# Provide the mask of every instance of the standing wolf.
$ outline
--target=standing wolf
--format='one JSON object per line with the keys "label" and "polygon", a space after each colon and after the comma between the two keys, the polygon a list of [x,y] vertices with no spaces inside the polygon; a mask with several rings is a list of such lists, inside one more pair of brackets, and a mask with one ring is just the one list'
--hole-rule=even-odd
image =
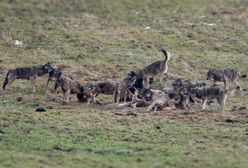
{"label": "standing wolf", "polygon": [[135,72],[133,71],[132,70],[130,74],[131,74],[137,77],[143,78],[145,83],[145,88],[149,88],[150,79],[157,75],[159,75],[160,81],[161,83],[163,79],[163,76],[167,74],[168,68],[168,64],[167,66],[169,59],[170,61],[171,56],[170,52],[162,48],[159,50],[164,54],[165,58],[164,60],[154,62],[149,65],[148,65],[142,69]]}
{"label": "standing wolf", "polygon": [[35,92],[36,90],[36,78],[40,76],[42,76],[48,73],[52,70],[52,67],[50,63],[46,63],[48,64],[36,66],[24,67],[18,67],[14,69],[12,69],[8,71],[3,84],[3,91],[5,92],[10,85],[16,80],[14,79],[21,79],[30,80],[31,82],[32,88],[32,92]]}
{"label": "standing wolf", "polygon": [[65,103],[69,103],[69,98],[70,94],[76,94],[77,96],[78,101],[82,102],[86,100],[86,97],[84,93],[85,91],[84,87],[77,81],[74,80],[68,77],[64,76],[60,70],[52,69],[54,70],[50,73],[49,74],[50,80],[55,82],[55,90],[57,90],[57,87],[61,87],[62,92],[63,96],[63,102]]}
{"label": "standing wolf", "polygon": [[229,89],[226,87],[229,86],[231,90],[232,89],[237,89],[241,91],[241,94],[243,90],[238,82],[239,77],[240,78],[244,78],[248,76],[246,74],[242,74],[239,72],[231,68],[226,68],[221,70],[217,69],[211,69],[207,72],[207,76],[206,80],[208,80],[213,79],[214,83],[214,85],[217,81],[222,82],[224,82],[224,88],[225,90]]}

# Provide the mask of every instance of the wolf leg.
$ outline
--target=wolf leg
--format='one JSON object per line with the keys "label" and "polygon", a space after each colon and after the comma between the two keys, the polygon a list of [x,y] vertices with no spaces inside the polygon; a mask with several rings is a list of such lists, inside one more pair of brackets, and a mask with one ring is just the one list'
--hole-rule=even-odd
{"label": "wolf leg", "polygon": [[69,90],[65,92],[65,102],[68,103],[69,103],[69,100],[70,90]]}
{"label": "wolf leg", "polygon": [[208,101],[207,98],[203,101],[202,106],[201,112],[202,110],[203,112],[206,108],[207,102]]}
{"label": "wolf leg", "polygon": [[235,89],[238,89],[241,93],[242,97],[243,95],[243,90],[241,86],[240,85],[237,80],[234,81],[235,87]]}
{"label": "wolf leg", "polygon": [[224,94],[219,97],[218,98],[218,102],[220,105],[220,111],[222,115],[224,114],[225,110],[225,103],[227,96]]}
{"label": "wolf leg", "polygon": [[30,79],[31,81],[32,93],[35,93],[36,91],[36,78],[32,78]]}

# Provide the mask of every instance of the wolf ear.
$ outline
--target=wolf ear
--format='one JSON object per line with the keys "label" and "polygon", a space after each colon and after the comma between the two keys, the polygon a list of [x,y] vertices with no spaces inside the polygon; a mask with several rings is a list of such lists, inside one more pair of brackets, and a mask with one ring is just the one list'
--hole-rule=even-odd
{"label": "wolf ear", "polygon": [[49,61],[44,65],[51,66],[55,63],[53,62],[51,62]]}
{"label": "wolf ear", "polygon": [[48,62],[44,65],[46,66],[50,66],[51,64],[52,63]]}
{"label": "wolf ear", "polygon": [[62,73],[60,70],[58,73],[58,77],[59,77],[63,74]]}
{"label": "wolf ear", "polygon": [[128,76],[135,77],[136,75],[137,74],[133,71],[131,71],[128,75]]}

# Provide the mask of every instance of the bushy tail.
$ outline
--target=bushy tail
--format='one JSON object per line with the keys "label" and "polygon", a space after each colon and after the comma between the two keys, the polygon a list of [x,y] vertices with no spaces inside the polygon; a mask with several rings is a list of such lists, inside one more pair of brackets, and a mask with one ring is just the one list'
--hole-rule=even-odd
{"label": "bushy tail", "polygon": [[168,59],[169,61],[171,56],[170,53],[163,48],[161,48],[160,51],[163,52],[164,56],[165,54],[165,58],[164,62],[168,61]]}
{"label": "bushy tail", "polygon": [[4,91],[7,84],[8,84],[8,80],[9,72],[8,72],[5,78],[3,85],[3,89]]}
{"label": "bushy tail", "polygon": [[80,93],[77,94],[77,98],[79,102],[86,102],[87,100],[87,99],[84,94],[84,90],[83,86],[79,86],[80,88]]}

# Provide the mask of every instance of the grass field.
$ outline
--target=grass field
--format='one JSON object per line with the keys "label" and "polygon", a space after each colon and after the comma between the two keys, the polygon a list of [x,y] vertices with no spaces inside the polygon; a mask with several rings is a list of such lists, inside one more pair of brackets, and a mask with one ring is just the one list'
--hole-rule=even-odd
{"label": "grass field", "polygon": [[[172,58],[169,63],[169,73],[179,77],[196,81],[205,81],[206,72],[210,68],[232,67],[244,73],[248,73],[248,1],[242,0],[106,0],[1,0],[0,5],[0,80],[3,81],[7,70],[14,67],[45,63],[50,60],[60,67],[64,67],[63,73],[72,77],[85,84],[98,81],[117,81],[124,77],[131,70],[135,70],[163,57],[158,49],[162,46],[167,48],[172,53]],[[44,93],[46,80],[46,76],[38,79],[38,91],[34,94],[30,92],[31,88],[29,81],[17,80],[10,88],[7,94],[0,94],[0,167],[15,167],[19,168],[34,167],[100,167],[107,168],[144,167],[192,168],[196,167],[207,168],[246,168],[248,164],[248,95],[246,91],[242,97],[238,93],[233,96],[228,97],[227,103],[228,115],[221,118],[218,112],[218,106],[214,104],[204,113],[199,111],[201,105],[196,105],[193,111],[176,110],[172,111],[161,111],[156,115],[152,115],[146,112],[144,108],[136,109],[119,109],[114,105],[110,104],[111,96],[99,96],[107,105],[88,105],[77,102],[75,96],[71,96],[71,100],[69,104],[63,106],[61,93]],[[38,113],[34,110],[40,106],[46,107],[47,113]],[[248,78],[240,80],[242,87],[247,88]],[[23,45],[15,46],[15,40],[21,40]],[[171,81],[164,81],[163,86],[169,86]],[[116,114],[122,113],[122,116]]]}

